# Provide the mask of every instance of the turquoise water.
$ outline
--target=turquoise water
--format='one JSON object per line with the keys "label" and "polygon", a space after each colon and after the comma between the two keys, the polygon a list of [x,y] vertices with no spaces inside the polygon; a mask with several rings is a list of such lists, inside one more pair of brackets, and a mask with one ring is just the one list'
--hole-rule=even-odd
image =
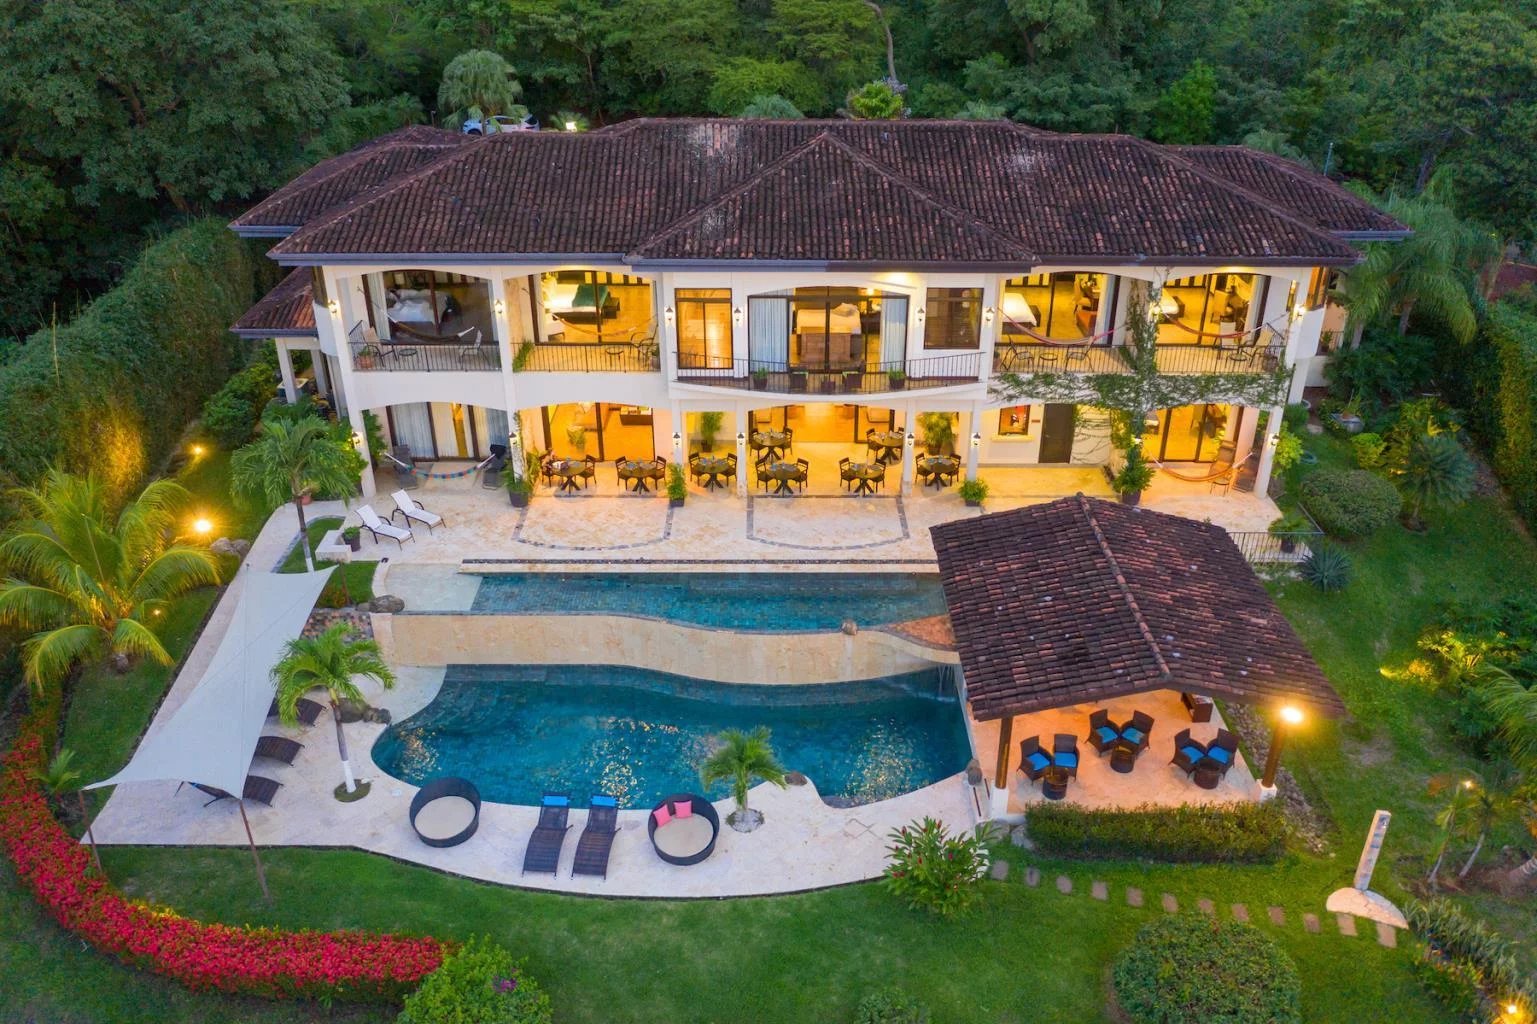
{"label": "turquoise water", "polygon": [[484,576],[470,610],[478,612],[558,614],[601,613],[642,616],[707,627],[749,631],[837,630],[846,619],[868,627],[942,614],[947,610],[936,574],[878,573],[664,573],[520,573]]}
{"label": "turquoise water", "polygon": [[[578,807],[595,791],[615,794],[624,808],[648,808],[675,792],[700,792],[699,769],[723,729],[770,727],[772,744],[784,768],[806,774],[829,803],[848,806],[885,799],[926,786],[963,770],[971,755],[958,704],[937,670],[872,680],[805,686],[718,684],[646,669],[610,666],[450,666],[439,696],[419,713],[390,726],[375,743],[372,756],[382,770],[416,785],[438,775],[458,775],[473,781],[486,801],[534,805],[545,790],[569,791]],[[715,799],[729,795],[720,785],[707,794]]]}

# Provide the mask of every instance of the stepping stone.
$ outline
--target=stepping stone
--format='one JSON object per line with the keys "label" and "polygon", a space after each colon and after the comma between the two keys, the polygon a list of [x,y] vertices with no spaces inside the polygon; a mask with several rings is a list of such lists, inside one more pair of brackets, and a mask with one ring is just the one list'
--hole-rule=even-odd
{"label": "stepping stone", "polygon": [[1309,933],[1318,934],[1320,931],[1320,922],[1318,916],[1312,913],[1303,913],[1303,922],[1305,930]]}
{"label": "stepping stone", "polygon": [[1240,923],[1248,923],[1250,919],[1248,911],[1245,904],[1232,904],[1231,911],[1234,920]]}
{"label": "stepping stone", "polygon": [[1162,908],[1169,913],[1178,913],[1178,903],[1176,899],[1172,894],[1164,893],[1161,898]]}
{"label": "stepping stone", "polygon": [[1353,915],[1346,913],[1338,913],[1335,915],[1340,934],[1346,936],[1353,937],[1357,935],[1356,919]]}
{"label": "stepping stone", "polygon": [[1026,868],[1025,877],[1025,881],[1028,886],[1033,887],[1038,886],[1040,879],[1040,873],[1037,867],[1030,866]]}
{"label": "stepping stone", "polygon": [[1144,894],[1139,888],[1129,887],[1126,891],[1126,901],[1129,906],[1139,908],[1143,906],[1144,902]]}
{"label": "stepping stone", "polygon": [[1010,867],[1009,862],[1002,860],[994,862],[991,866],[990,871],[990,875],[992,879],[1000,881],[1006,880],[1008,876]]}
{"label": "stepping stone", "polygon": [[1375,922],[1376,925],[1377,937],[1379,944],[1387,948],[1396,948],[1397,944],[1397,930],[1391,926],[1382,922]]}
{"label": "stepping stone", "polygon": [[1072,880],[1067,876],[1063,875],[1059,875],[1056,880],[1056,887],[1059,892],[1063,894],[1071,894],[1073,887]]}
{"label": "stepping stone", "polygon": [[1210,899],[1202,898],[1197,900],[1197,908],[1199,912],[1205,915],[1214,917],[1216,912],[1214,903]]}
{"label": "stepping stone", "polygon": [[1278,926],[1284,926],[1286,922],[1285,911],[1281,908],[1272,906],[1268,908],[1268,915],[1271,923]]}
{"label": "stepping stone", "polygon": [[1091,897],[1100,901],[1108,901],[1108,885],[1103,881],[1093,881],[1091,885]]}

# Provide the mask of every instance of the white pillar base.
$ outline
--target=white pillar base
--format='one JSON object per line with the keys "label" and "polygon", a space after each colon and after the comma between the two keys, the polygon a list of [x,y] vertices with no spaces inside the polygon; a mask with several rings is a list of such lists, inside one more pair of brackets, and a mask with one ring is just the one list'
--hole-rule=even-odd
{"label": "white pillar base", "polygon": [[1268,787],[1262,784],[1259,785],[1260,803],[1270,802],[1268,801],[1275,799],[1278,794],[1278,787],[1273,785]]}
{"label": "white pillar base", "polygon": [[993,787],[990,792],[989,805],[989,820],[995,820],[1001,819],[1007,816],[1009,793],[1007,788]]}

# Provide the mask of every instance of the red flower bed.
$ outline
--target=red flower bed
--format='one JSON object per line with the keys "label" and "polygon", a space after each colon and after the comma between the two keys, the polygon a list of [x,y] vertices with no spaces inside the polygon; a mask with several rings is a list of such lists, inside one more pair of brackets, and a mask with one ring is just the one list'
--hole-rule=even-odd
{"label": "red flower bed", "polygon": [[52,734],[57,709],[44,708],[27,719],[0,770],[0,843],[37,900],[60,924],[100,950],[117,955],[126,962],[176,979],[191,988],[270,997],[305,997],[359,1001],[399,1001],[440,964],[446,948],[437,940],[355,932],[294,932],[203,923],[180,916],[173,911],[126,898],[91,871],[90,853],[60,826],[30,773],[44,762],[44,737]]}

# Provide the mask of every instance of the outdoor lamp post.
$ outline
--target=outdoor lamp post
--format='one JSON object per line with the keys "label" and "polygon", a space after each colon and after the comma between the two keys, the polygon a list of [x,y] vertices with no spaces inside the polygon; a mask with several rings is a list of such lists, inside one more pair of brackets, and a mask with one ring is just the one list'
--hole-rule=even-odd
{"label": "outdoor lamp post", "polygon": [[207,517],[199,517],[194,521],[193,526],[194,533],[200,537],[205,538],[210,534],[213,528],[212,522]]}
{"label": "outdoor lamp post", "polygon": [[1261,785],[1264,790],[1273,790],[1275,786],[1275,778],[1279,763],[1280,754],[1287,731],[1303,721],[1304,715],[1300,708],[1293,705],[1286,705],[1281,708],[1279,714],[1280,722],[1273,731]]}

